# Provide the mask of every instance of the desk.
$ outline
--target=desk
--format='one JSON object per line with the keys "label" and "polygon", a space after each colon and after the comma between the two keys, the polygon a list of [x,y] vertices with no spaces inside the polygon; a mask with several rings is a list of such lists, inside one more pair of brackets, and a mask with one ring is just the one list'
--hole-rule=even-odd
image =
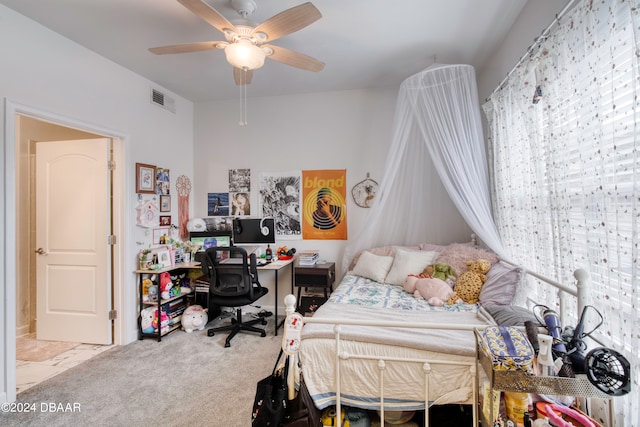
{"label": "desk", "polygon": [[[275,335],[278,336],[278,330],[279,326],[278,321],[278,272],[282,269],[289,265],[292,265],[294,260],[290,259],[288,260],[279,260],[263,265],[257,266],[257,271],[263,271],[267,270],[274,271],[275,279],[275,306],[274,310],[275,322]],[[292,276],[291,287],[291,292],[293,295],[293,279],[294,275],[292,269],[291,278]],[[283,318],[283,320],[281,324],[285,323]]]}

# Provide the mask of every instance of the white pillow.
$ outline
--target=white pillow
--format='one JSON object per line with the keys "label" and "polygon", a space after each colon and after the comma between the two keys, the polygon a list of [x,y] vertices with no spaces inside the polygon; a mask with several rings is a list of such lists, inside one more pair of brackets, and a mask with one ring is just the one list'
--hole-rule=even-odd
{"label": "white pillow", "polygon": [[409,274],[420,274],[430,264],[432,264],[437,255],[437,252],[431,251],[410,251],[401,249],[397,249],[392,266],[385,280],[386,283],[402,286]]}
{"label": "white pillow", "polygon": [[374,280],[378,282],[383,283],[388,273],[394,258],[390,256],[383,256],[375,255],[365,250],[360,256],[352,272],[353,274]]}

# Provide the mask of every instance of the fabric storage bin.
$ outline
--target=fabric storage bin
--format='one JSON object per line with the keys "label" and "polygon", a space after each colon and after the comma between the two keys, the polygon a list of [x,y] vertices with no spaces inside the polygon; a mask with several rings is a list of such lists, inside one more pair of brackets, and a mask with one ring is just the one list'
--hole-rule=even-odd
{"label": "fabric storage bin", "polygon": [[483,352],[488,356],[492,363],[494,370],[518,370],[533,374],[533,363],[534,351],[524,331],[516,327],[504,326],[492,326],[485,329],[482,334],[482,338],[480,344]]}

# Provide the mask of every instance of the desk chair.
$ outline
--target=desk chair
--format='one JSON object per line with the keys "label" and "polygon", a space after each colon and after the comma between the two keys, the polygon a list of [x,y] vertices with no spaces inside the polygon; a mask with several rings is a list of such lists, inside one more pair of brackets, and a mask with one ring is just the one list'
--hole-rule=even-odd
{"label": "desk chair", "polygon": [[[230,325],[208,329],[207,336],[214,336],[215,332],[226,331],[231,331],[226,339],[225,347],[230,347],[230,341],[239,331],[246,331],[260,333],[262,337],[266,336],[265,330],[252,325],[259,323],[266,325],[267,321],[263,318],[243,322],[241,307],[253,303],[268,293],[268,289],[261,286],[258,279],[255,254],[251,254],[248,262],[247,251],[241,247],[214,247],[206,250],[202,265],[202,269],[210,284],[209,290],[208,307],[220,306],[237,307],[236,317]],[[229,258],[222,259],[220,255],[224,252],[228,252]],[[227,261],[230,259],[237,262],[231,263]]]}

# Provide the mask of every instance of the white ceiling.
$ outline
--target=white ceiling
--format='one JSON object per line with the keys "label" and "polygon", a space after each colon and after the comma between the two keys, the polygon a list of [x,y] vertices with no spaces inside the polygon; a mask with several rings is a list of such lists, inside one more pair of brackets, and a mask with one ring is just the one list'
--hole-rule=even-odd
{"label": "white ceiling", "polygon": [[[301,70],[267,59],[263,68],[255,71],[247,92],[249,97],[397,86],[407,77],[429,66],[435,59],[441,63],[464,63],[473,65],[479,73],[488,57],[501,43],[527,0],[311,0],[324,17],[299,31],[276,40],[273,44],[301,52],[326,63],[325,69],[317,73]],[[224,52],[218,50],[172,55],[155,55],[146,50],[151,47],[193,42],[225,40],[221,33],[174,0],[0,0],[3,4],[111,60],[194,102],[235,98],[239,96],[239,88],[234,84],[231,66],[225,61]],[[306,0],[256,0],[257,10],[248,18],[261,22],[286,9],[301,4]],[[230,4],[230,0],[204,0],[230,20],[239,17]]]}

